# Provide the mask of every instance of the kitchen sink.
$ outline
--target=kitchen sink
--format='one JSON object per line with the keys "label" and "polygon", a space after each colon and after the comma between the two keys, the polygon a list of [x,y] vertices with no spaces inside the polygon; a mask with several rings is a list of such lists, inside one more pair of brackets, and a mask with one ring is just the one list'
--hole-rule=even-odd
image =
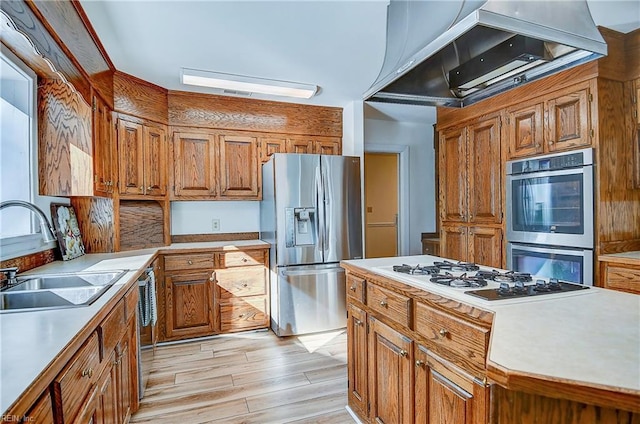
{"label": "kitchen sink", "polygon": [[108,272],[83,272],[64,274],[48,274],[18,277],[16,284],[0,293],[0,313],[7,312],[29,311],[87,306],[91,304],[107,291],[126,271],[112,271]]}

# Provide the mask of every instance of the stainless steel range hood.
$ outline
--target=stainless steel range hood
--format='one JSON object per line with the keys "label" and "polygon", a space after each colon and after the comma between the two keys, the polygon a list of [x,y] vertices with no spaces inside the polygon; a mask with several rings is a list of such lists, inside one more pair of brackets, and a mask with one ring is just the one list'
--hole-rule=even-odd
{"label": "stainless steel range hood", "polygon": [[538,1],[510,0],[465,1],[391,0],[388,7],[387,26],[387,43],[384,63],[377,80],[364,95],[364,100],[381,102],[458,107],[464,107],[522,84],[606,55],[607,47],[592,19],[586,0],[556,0]]}

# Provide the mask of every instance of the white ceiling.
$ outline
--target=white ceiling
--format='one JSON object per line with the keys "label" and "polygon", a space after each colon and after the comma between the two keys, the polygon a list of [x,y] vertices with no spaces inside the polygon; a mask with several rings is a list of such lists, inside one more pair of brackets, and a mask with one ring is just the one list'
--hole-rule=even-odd
{"label": "white ceiling", "polygon": [[[386,28],[386,0],[343,1],[337,0],[312,1],[308,0],[270,1],[213,1],[81,0],[82,5],[116,68],[168,89],[188,91],[211,92],[207,89],[181,85],[180,72],[182,67],[319,85],[320,93],[308,100],[289,100],[294,102],[343,107],[353,100],[359,100],[377,77],[384,59]],[[595,23],[625,33],[640,27],[640,2],[636,0],[588,0]],[[420,107],[400,108],[393,105],[380,107],[375,119],[421,120]],[[254,98],[287,101],[282,98],[254,95]]]}

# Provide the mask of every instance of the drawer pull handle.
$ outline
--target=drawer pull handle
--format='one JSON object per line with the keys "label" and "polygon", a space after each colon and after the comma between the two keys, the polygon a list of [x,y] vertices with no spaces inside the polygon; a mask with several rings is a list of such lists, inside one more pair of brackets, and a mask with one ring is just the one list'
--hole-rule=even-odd
{"label": "drawer pull handle", "polygon": [[388,307],[388,303],[384,300],[383,300],[381,301],[380,302],[380,306],[384,307]]}
{"label": "drawer pull handle", "polygon": [[248,287],[248,285],[249,284],[245,283],[244,282],[243,287],[247,288],[245,287]]}
{"label": "drawer pull handle", "polygon": [[350,289],[353,293],[354,292],[356,291],[356,286],[354,285],[355,286],[351,286]]}
{"label": "drawer pull handle", "polygon": [[355,324],[356,326],[360,326],[362,325],[362,321],[358,319],[355,320]]}
{"label": "drawer pull handle", "polygon": [[415,365],[417,367],[423,367],[425,364],[425,362],[421,360],[416,360]]}
{"label": "drawer pull handle", "polygon": [[187,261],[188,265],[193,265],[193,264],[192,260],[189,260]]}
{"label": "drawer pull handle", "polygon": [[246,258],[242,258],[242,262],[246,263],[247,261],[248,263],[248,259]]}
{"label": "drawer pull handle", "polygon": [[238,316],[239,318],[243,318],[244,316],[244,314],[239,314]]}
{"label": "drawer pull handle", "polygon": [[400,350],[399,354],[403,357],[407,357],[408,355],[408,351],[407,351],[403,349],[401,350]]}
{"label": "drawer pull handle", "polygon": [[91,368],[87,368],[89,369],[84,369],[81,374],[82,377],[86,377],[91,378],[93,375],[93,369]]}
{"label": "drawer pull handle", "polygon": [[449,334],[449,331],[443,328],[442,330],[441,328],[439,332],[440,336],[445,337]]}

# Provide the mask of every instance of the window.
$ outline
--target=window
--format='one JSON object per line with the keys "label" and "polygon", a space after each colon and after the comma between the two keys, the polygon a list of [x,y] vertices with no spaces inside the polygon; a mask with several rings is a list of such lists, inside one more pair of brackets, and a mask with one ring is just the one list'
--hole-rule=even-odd
{"label": "window", "polygon": [[[37,169],[36,102],[36,76],[31,70],[3,46],[0,57],[0,201],[13,200],[21,200],[36,204],[50,218],[49,204],[53,200],[60,202],[66,199],[50,198],[38,195]],[[39,232],[40,228],[38,218],[24,207],[9,207],[0,211],[0,259],[7,259],[52,248],[54,243],[45,244]]]}

